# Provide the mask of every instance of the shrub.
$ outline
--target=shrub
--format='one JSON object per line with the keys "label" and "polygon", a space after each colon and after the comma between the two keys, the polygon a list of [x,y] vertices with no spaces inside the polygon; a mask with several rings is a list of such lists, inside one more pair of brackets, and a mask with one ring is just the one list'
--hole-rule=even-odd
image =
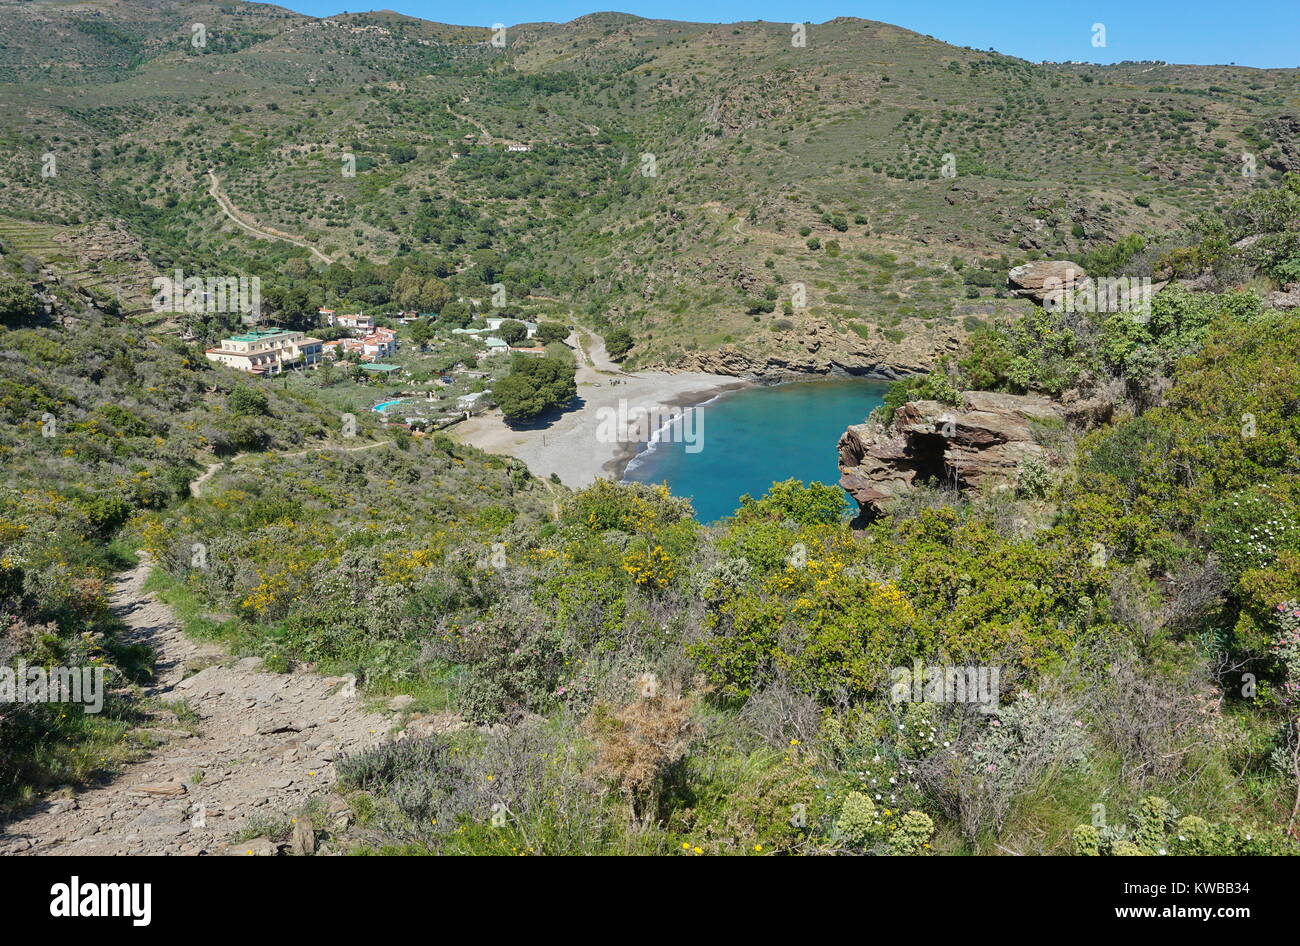
{"label": "shrub", "polygon": [[688,754],[695,733],[691,717],[692,700],[662,692],[652,677],[644,682],[646,689],[641,696],[616,711],[604,704],[598,705],[585,724],[597,741],[597,755],[592,771],[595,777],[612,785],[624,799],[633,826],[643,826],[656,822],[660,816],[660,802],[675,780],[680,778],[682,765]]}
{"label": "shrub", "polygon": [[461,686],[460,702],[465,719],[477,723],[517,722],[527,714],[544,712],[559,702],[557,693],[566,661],[566,644],[558,632],[522,619],[489,616],[461,632],[456,657],[468,667]]}
{"label": "shrub", "polygon": [[228,407],[234,414],[247,417],[265,415],[269,407],[268,397],[264,391],[241,384],[233,389],[228,397]]}
{"label": "shrub", "polygon": [[1228,495],[1208,509],[1206,527],[1212,546],[1229,577],[1238,578],[1249,571],[1266,567],[1274,562],[1281,551],[1300,549],[1300,526],[1287,504],[1253,489]]}
{"label": "shrub", "polygon": [[1090,825],[1081,824],[1076,827],[1072,833],[1072,852],[1077,856],[1098,856],[1100,852],[1100,841],[1097,829]]}
{"label": "shrub", "polygon": [[32,286],[23,280],[0,277],[0,323],[11,324],[19,324],[36,318],[40,313],[40,306]]}
{"label": "shrub", "polygon": [[1176,809],[1161,797],[1146,796],[1139,802],[1131,823],[1097,828],[1085,825],[1076,826],[1073,835],[1073,853],[1085,856],[1144,856],[1163,855],[1188,856],[1271,856],[1300,854],[1300,849],[1280,826],[1256,826],[1225,822],[1214,823],[1195,815],[1180,816]]}
{"label": "shrub", "polygon": [[633,483],[617,484],[600,478],[593,485],[573,494],[562,513],[566,521],[595,532],[615,530],[638,535],[652,534],[660,528],[693,520],[693,511],[689,500],[673,496],[666,486]]}
{"label": "shrub", "polygon": [[977,390],[1004,390],[1009,381],[1009,373],[1013,355],[1009,339],[1003,332],[995,328],[976,328],[967,341],[965,352],[958,362],[958,367],[965,386]]}
{"label": "shrub", "polygon": [[883,424],[887,425],[891,423],[897,410],[909,401],[934,400],[951,405],[960,404],[960,395],[946,371],[938,370],[930,374],[912,376],[890,383],[883,398],[883,404],[879,411],[878,420]]}
{"label": "shrub", "polygon": [[339,787],[344,791],[365,791],[388,803],[383,825],[399,837],[424,837],[436,822],[452,823],[459,812],[454,803],[457,783],[463,776],[463,770],[453,759],[449,746],[441,737],[428,736],[393,742],[389,742],[340,758],[337,765]]}
{"label": "shrub", "polygon": [[939,811],[955,821],[968,841],[975,842],[988,833],[1000,833],[1017,800],[1039,789],[1050,776],[1060,769],[1080,765],[1085,757],[1086,740],[1077,724],[1078,707],[1074,698],[1055,691],[1042,693],[1021,692],[1015,701],[986,714],[974,711],[969,704],[940,704],[934,708],[936,740],[941,739],[952,749],[941,753],[928,749],[917,754],[914,764],[917,783]]}
{"label": "shrub", "polygon": [[791,521],[803,525],[832,524],[842,521],[846,510],[844,495],[841,489],[813,481],[806,485],[796,478],[773,484],[761,499],[755,500],[749,494],[742,495],[740,508],[736,512],[736,519],[743,523],[763,520],[780,522]]}
{"label": "shrub", "polygon": [[1047,496],[1051,488],[1053,482],[1051,473],[1043,462],[1035,457],[1029,457],[1021,463],[1017,472],[1016,492],[1018,496],[1025,498],[1041,499]]}
{"label": "shrub", "polygon": [[696,816],[683,827],[693,837],[717,851],[751,850],[760,845],[765,853],[796,853],[820,850],[819,834],[828,827],[826,823],[832,812],[812,764],[790,752],[775,758],[766,750],[742,760],[743,770],[735,777],[726,779],[719,788],[724,794],[713,808]]}
{"label": "shrub", "polygon": [[911,856],[925,854],[929,849],[929,843],[934,831],[933,819],[922,812],[913,810],[906,813],[898,827],[889,835],[888,846],[890,853],[899,856]]}
{"label": "shrub", "polygon": [[845,797],[841,805],[839,817],[836,823],[836,829],[841,840],[853,848],[867,848],[884,831],[875,804],[868,796],[856,791],[851,791]]}

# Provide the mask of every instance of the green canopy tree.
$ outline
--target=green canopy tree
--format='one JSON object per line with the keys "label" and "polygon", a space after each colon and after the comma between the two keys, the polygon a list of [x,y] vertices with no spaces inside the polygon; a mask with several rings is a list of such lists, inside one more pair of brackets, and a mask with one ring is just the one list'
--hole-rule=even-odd
{"label": "green canopy tree", "polygon": [[425,318],[419,318],[411,324],[410,333],[411,340],[419,346],[421,351],[426,350],[428,342],[436,335],[432,320]]}
{"label": "green canopy tree", "polygon": [[570,402],[577,394],[574,367],[553,358],[516,355],[512,363],[510,374],[496,383],[492,393],[507,420],[512,421],[532,419],[551,409],[562,407]]}
{"label": "green canopy tree", "polygon": [[610,358],[617,361],[626,356],[635,343],[633,336],[626,328],[616,327],[605,335],[605,343],[607,352]]}
{"label": "green canopy tree", "polygon": [[473,317],[469,308],[464,302],[452,301],[443,306],[439,310],[440,321],[463,328],[467,326]]}
{"label": "green canopy tree", "polygon": [[496,334],[509,345],[516,346],[527,337],[527,328],[523,323],[516,320],[507,320],[500,325]]}
{"label": "green canopy tree", "polygon": [[544,346],[556,342],[562,342],[568,337],[569,328],[561,323],[544,321],[539,323],[536,336],[540,344]]}

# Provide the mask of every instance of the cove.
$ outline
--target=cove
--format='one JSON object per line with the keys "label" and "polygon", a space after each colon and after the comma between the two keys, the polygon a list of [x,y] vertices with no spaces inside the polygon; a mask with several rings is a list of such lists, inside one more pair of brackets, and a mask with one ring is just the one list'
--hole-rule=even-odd
{"label": "cove", "polygon": [[[703,412],[703,437],[698,452],[688,452],[687,445],[667,434],[631,460],[623,476],[625,482],[666,483],[674,494],[691,499],[700,522],[712,522],[733,514],[743,493],[760,498],[774,481],[796,478],[804,482],[816,481],[833,485],[838,482],[837,443],[846,426],[863,422],[871,411],[882,402],[888,382],[857,379],[830,379],[750,388],[721,396],[694,409]],[[846,494],[846,514],[853,510]]]}

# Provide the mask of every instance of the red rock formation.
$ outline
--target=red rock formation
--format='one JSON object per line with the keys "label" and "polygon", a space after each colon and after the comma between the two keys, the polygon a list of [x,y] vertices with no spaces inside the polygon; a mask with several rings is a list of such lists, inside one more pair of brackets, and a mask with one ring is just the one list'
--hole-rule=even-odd
{"label": "red rock formation", "polygon": [[969,391],[963,393],[960,408],[933,401],[912,401],[901,406],[888,428],[872,422],[849,427],[839,441],[840,485],[853,495],[867,519],[883,514],[896,498],[921,482],[963,489],[984,489],[998,484],[1015,485],[1021,465],[1032,458],[1048,466],[1060,461],[1036,441],[1034,425],[1060,426],[1066,414],[1058,404],[1044,397]]}

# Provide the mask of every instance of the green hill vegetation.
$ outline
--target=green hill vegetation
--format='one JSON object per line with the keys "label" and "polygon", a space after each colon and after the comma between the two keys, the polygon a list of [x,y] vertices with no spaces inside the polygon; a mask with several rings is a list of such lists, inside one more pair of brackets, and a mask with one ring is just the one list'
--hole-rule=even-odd
{"label": "green hill vegetation", "polygon": [[[102,659],[121,677],[112,712],[92,724],[58,719],[36,707],[5,717],[7,790],[87,777],[120,759],[145,655],[117,647],[103,603],[107,578],[136,543],[154,556],[157,584],[197,634],[286,670],[303,663],[357,678],[368,695],[413,694],[407,715],[450,714],[464,725],[343,758],[338,781],[357,819],[345,844],[406,853],[1060,853],[1291,853],[1296,752],[1294,631],[1300,598],[1300,528],[1294,520],[1300,435],[1295,408],[1300,322],[1249,294],[1166,291],[1122,359],[1105,327],[1060,366],[1059,335],[1035,308],[1007,331],[1008,353],[975,345],[952,370],[1027,389],[1121,383],[1133,386],[1131,409],[1077,439],[1072,466],[1032,495],[927,492],[862,531],[842,523],[839,490],[787,481],[708,528],[663,487],[601,483],[576,493],[533,479],[522,467],[435,435],[346,452],[332,418],[307,396],[250,387],[195,358],[195,348],[88,315],[72,328],[11,324],[5,331],[9,489],[2,546],[10,648],[33,659]],[[1000,700],[985,707],[939,700],[889,700],[898,670],[919,663],[1000,668]],[[193,497],[187,487],[205,457],[240,451]],[[1022,383],[987,366],[1006,358],[1026,365]],[[41,436],[31,404],[60,420],[54,436]],[[236,430],[257,417],[265,439],[249,445]]]}
{"label": "green hill vegetation", "polygon": [[[600,13],[568,23],[518,25],[495,47],[487,30],[444,26],[387,13],[351,14],[316,20],[260,4],[122,3],[85,9],[36,0],[0,24],[5,190],[0,210],[30,224],[110,220],[129,231],[156,273],[181,263],[191,271],[257,273],[264,279],[269,312],[300,325],[321,305],[403,306],[400,281],[438,279],[455,298],[486,300],[498,281],[516,307],[557,298],[595,329],[627,329],[638,341],[632,363],[674,362],[730,343],[760,354],[789,347],[811,325],[825,326],[847,345],[876,344],[885,364],[899,345],[1009,316],[1015,307],[1000,289],[1008,261],[1087,254],[1126,234],[1175,232],[1233,191],[1246,191],[1295,166],[1293,128],[1281,117],[1297,101],[1296,71],[1129,63],[1107,66],[1036,64],[945,43],[884,24],[846,18],[810,26],[806,47],[794,47],[784,23],[691,24]],[[302,239],[335,262],[328,266],[301,247],[254,238],[227,219],[209,192],[208,169],[246,219]],[[61,39],[52,55],[35,58],[17,52],[50,35]],[[127,296],[137,275],[117,274],[112,290]],[[41,176],[46,154],[56,159],[57,175]],[[807,307],[794,303],[793,284],[804,286]]]}

